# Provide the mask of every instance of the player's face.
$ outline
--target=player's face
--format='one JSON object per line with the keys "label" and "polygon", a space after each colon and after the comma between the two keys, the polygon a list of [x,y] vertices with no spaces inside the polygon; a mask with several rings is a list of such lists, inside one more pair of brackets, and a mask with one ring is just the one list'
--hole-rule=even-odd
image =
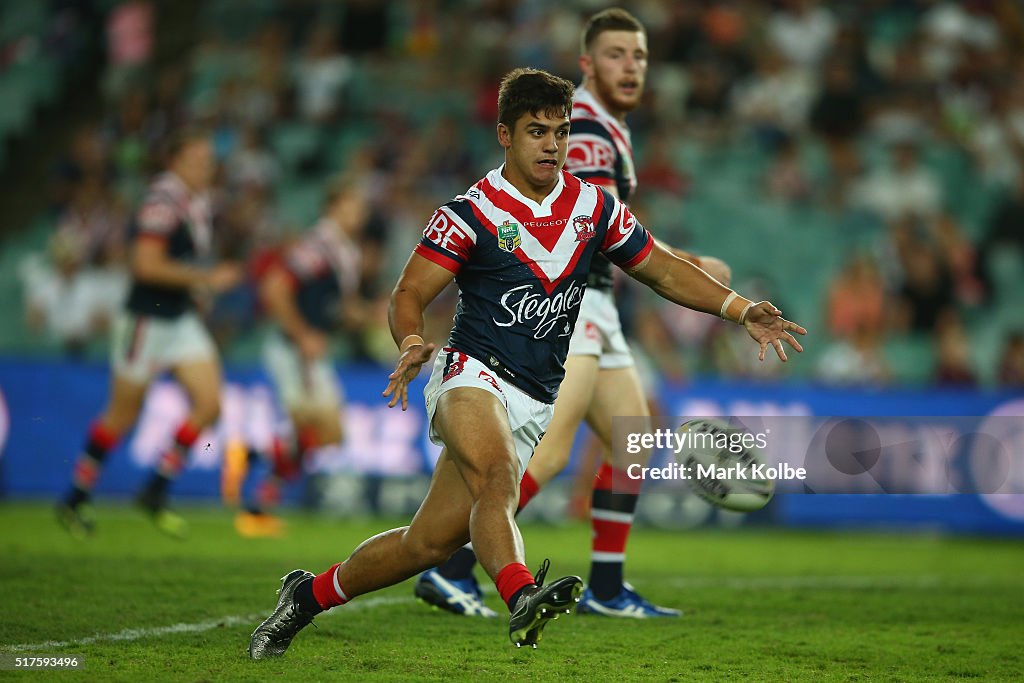
{"label": "player's face", "polygon": [[204,138],[191,141],[182,148],[175,160],[174,170],[189,186],[198,191],[206,189],[212,184],[216,170],[216,160],[212,142]]}
{"label": "player's face", "polygon": [[580,58],[581,68],[594,93],[612,114],[624,114],[634,109],[640,104],[646,75],[648,55],[646,34],[642,32],[620,31],[605,31],[596,36],[589,51]]}
{"label": "player's face", "polygon": [[360,234],[370,214],[369,205],[361,191],[352,191],[338,198],[332,207],[332,211],[337,218],[337,222],[342,226],[343,230],[350,234]]}
{"label": "player's face", "polygon": [[568,115],[551,116],[549,112],[539,111],[535,113],[525,113],[516,122],[514,130],[510,131],[503,125],[499,125],[499,139],[506,150],[506,176],[522,191],[521,183],[525,183],[531,190],[545,194],[554,187],[566,159],[570,122]]}

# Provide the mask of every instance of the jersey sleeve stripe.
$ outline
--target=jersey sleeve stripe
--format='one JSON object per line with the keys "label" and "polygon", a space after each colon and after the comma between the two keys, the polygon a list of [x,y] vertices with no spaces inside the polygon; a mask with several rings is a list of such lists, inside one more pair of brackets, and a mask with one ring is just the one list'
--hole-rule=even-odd
{"label": "jersey sleeve stripe", "polygon": [[455,274],[459,273],[463,264],[442,251],[431,243],[424,240],[419,243],[414,250],[414,252]]}
{"label": "jersey sleeve stripe", "polygon": [[642,262],[652,250],[655,242],[648,232],[646,235],[647,239],[645,244],[636,255],[624,262],[618,263],[621,268],[626,269],[632,268]]}
{"label": "jersey sleeve stripe", "polygon": [[466,236],[471,240],[474,245],[477,243],[477,237],[476,230],[464,219],[460,213],[449,206],[444,206],[439,209],[455,223],[462,228]]}

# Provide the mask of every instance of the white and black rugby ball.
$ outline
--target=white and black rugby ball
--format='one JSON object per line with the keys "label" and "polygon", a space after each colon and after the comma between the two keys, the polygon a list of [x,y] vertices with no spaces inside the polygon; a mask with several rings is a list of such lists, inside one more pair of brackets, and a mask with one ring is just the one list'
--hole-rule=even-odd
{"label": "white and black rugby ball", "polygon": [[752,512],[762,508],[773,498],[775,481],[765,475],[765,462],[753,435],[740,427],[730,425],[722,419],[701,418],[685,422],[677,430],[682,446],[676,457],[685,474],[685,479],[693,490],[708,503],[727,510],[742,512]]}

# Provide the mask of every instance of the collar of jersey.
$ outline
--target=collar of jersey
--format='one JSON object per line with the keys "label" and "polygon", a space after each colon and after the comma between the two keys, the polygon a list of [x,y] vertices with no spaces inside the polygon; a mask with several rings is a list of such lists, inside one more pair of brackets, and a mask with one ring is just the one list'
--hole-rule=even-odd
{"label": "collar of jersey", "polygon": [[588,88],[581,84],[576,90],[574,96],[574,101],[584,104],[594,110],[603,123],[612,127],[626,138],[626,140],[630,140],[630,132],[628,128],[621,123],[614,117],[610,113],[594,94]]}
{"label": "collar of jersey", "polygon": [[332,246],[347,247],[353,244],[352,240],[345,234],[338,223],[327,216],[323,216],[317,222],[314,227],[314,231],[325,241]]}
{"label": "collar of jersey", "polygon": [[500,167],[488,173],[488,181],[494,188],[505,192],[530,209],[536,218],[550,216],[552,212],[552,204],[558,199],[565,185],[563,175],[560,171],[556,185],[550,193],[539,203],[526,197],[511,183],[507,181],[503,175],[504,163]]}

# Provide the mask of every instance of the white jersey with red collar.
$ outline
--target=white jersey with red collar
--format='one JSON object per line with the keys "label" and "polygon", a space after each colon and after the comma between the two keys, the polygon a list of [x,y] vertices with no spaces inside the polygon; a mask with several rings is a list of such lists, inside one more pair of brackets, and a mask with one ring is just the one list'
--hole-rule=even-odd
{"label": "white jersey with red collar", "polygon": [[563,366],[594,256],[601,252],[623,269],[640,263],[653,248],[653,240],[624,204],[603,189],[563,171],[554,190],[540,204],[525,197],[502,176],[503,167],[493,170],[464,194],[442,206],[433,215],[415,252],[454,273],[461,293],[449,346],[480,360],[528,394],[546,403],[553,402],[564,374]]}
{"label": "white jersey with red collar", "polygon": [[358,293],[360,263],[361,259],[359,248],[349,237],[345,236],[331,219],[323,217],[302,240],[291,246],[285,255],[284,265],[295,289],[295,299],[300,312],[306,323],[326,333],[334,330],[340,322],[341,302]]}
{"label": "white jersey with red collar", "polygon": [[576,89],[571,116],[571,128],[568,153],[565,169],[574,175],[594,184],[615,188],[621,201],[628,202],[637,185],[637,180],[630,132],[627,126],[611,115],[590,91],[583,87]]}
{"label": "white jersey with red collar", "polygon": [[[565,168],[574,175],[591,183],[605,187],[614,187],[620,200],[627,203],[638,186],[629,128],[614,118],[588,89],[582,86],[576,89],[571,117],[571,128],[568,153]],[[591,286],[604,290],[610,290],[612,286],[611,265],[604,257],[594,259],[590,281]]]}

